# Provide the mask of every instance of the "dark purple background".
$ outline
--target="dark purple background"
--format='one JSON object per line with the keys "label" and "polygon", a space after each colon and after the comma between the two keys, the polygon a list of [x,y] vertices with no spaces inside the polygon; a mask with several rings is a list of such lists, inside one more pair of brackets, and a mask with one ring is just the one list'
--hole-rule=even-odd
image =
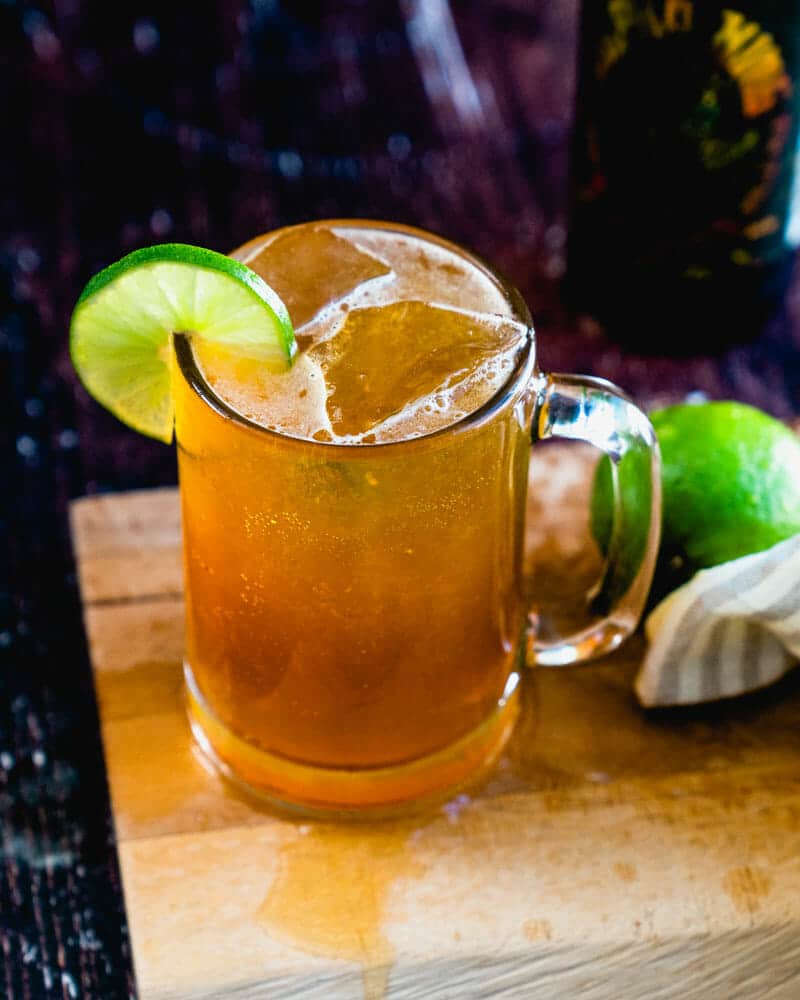
{"label": "dark purple background", "polygon": [[568,146],[573,103],[576,0],[428,0],[308,2],[221,0],[148,4],[126,0],[58,0],[37,4],[1,0],[0,49],[3,152],[0,162],[0,437],[4,450],[0,498],[0,824],[4,877],[0,883],[0,994],[12,997],[126,997],[133,988],[89,671],[64,514],[70,496],[175,481],[173,450],[130,433],[84,395],[69,367],[66,334],[71,307],[90,274],[137,246],[174,239],[225,250],[271,227],[320,216],[384,217],[415,223],[465,243],[503,267],[528,297],[540,335],[540,357],[544,368],[604,374],[652,407],[696,392],[748,400],[786,419],[800,412],[800,288],[788,302],[788,321],[776,323],[758,341],[717,356],[672,358],[626,354],[589,317],[568,317],[558,300],[567,238]]}

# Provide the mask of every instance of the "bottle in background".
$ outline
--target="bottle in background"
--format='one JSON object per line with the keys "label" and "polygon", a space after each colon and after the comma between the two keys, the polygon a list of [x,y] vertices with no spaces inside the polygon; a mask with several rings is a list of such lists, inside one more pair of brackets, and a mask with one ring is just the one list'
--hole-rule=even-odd
{"label": "bottle in background", "polygon": [[727,3],[685,0],[584,0],[581,18],[577,107],[573,157],[573,212],[566,291],[575,307],[597,314],[611,335],[638,349],[703,352],[721,344],[755,336],[782,302],[798,241],[800,188],[795,169],[800,111],[800,0],[731,0]]}

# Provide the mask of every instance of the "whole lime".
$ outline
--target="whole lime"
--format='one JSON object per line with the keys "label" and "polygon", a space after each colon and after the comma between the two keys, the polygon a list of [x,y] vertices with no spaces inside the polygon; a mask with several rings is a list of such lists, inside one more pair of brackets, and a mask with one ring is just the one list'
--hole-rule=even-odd
{"label": "whole lime", "polygon": [[800,439],[784,425],[756,408],[735,402],[717,402],[695,405],[676,405],[650,414],[662,453],[663,511],[663,542],[685,553],[690,562],[700,568],[716,565],[769,547],[800,531]]}
{"label": "whole lime", "polygon": [[[784,425],[756,408],[736,402],[715,402],[672,406],[649,414],[661,448],[663,501],[662,555],[677,556],[694,569],[710,567],[769,547],[800,531],[800,439]],[[592,530],[599,544],[605,550],[610,530],[611,466],[601,461],[597,470],[592,506]],[[626,488],[622,476],[619,488]]]}

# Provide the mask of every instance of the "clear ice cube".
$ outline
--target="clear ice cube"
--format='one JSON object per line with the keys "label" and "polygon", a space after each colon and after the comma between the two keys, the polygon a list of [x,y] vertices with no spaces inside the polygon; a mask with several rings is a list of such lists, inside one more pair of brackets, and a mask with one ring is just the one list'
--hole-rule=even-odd
{"label": "clear ice cube", "polygon": [[246,261],[249,267],[258,273],[278,294],[286,305],[295,329],[304,326],[325,306],[339,299],[363,282],[391,273],[391,269],[375,257],[363,252],[351,242],[324,228],[297,227],[280,234],[254,256]]}
{"label": "clear ice cube", "polygon": [[336,336],[311,348],[310,353],[323,369],[327,391],[327,412],[336,435],[363,435],[388,418],[425,399],[439,390],[450,389],[465,382],[488,362],[522,344],[526,332],[520,324],[499,317],[461,312],[416,301],[404,301],[381,306],[350,310]]}

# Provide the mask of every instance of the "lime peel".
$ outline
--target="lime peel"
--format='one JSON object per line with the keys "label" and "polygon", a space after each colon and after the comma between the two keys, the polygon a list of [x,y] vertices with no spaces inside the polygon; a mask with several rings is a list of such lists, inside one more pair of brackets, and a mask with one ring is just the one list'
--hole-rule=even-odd
{"label": "lime peel", "polygon": [[172,440],[174,419],[171,390],[172,335],[179,332],[224,346],[260,361],[268,370],[287,371],[297,350],[291,321],[284,303],[259,275],[242,263],[208,249],[184,244],[163,244],[137,250],[95,275],[88,283],[75,305],[70,328],[70,353],[78,375],[89,393],[131,428],[168,443]]}

